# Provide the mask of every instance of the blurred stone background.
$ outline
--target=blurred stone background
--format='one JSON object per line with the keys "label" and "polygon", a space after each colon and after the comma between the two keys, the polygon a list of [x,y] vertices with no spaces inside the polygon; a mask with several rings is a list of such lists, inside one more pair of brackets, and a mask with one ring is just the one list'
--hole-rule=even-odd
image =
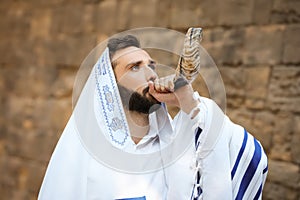
{"label": "blurred stone background", "polygon": [[24,200],[36,198],[47,165],[54,147],[72,112],[72,89],[77,71],[81,63],[91,50],[104,39],[118,32],[138,27],[152,26],[169,28],[185,33],[189,26],[204,27],[203,46],[216,62],[225,84],[227,96],[227,113],[232,120],[243,125],[261,141],[269,157],[269,173],[263,196],[266,200],[300,199],[300,55],[300,0],[191,0],[187,1],[175,0],[81,0],[1,0],[0,5],[0,95],[0,199]]}

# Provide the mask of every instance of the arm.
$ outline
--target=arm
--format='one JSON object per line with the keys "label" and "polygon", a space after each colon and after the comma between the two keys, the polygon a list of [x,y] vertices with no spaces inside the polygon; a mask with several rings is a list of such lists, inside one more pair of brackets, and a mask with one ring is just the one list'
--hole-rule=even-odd
{"label": "arm", "polygon": [[198,195],[202,195],[203,199],[220,199],[221,195],[225,199],[261,199],[262,191],[266,179],[267,171],[267,157],[260,143],[248,132],[242,127],[232,122],[222,111],[214,101],[200,96],[201,103],[203,107],[200,112],[206,110],[206,114],[203,119],[204,123],[204,127],[199,138],[196,139],[196,152],[195,156],[197,161],[195,164],[200,176],[199,185],[195,185],[200,187],[202,192]]}
{"label": "arm", "polygon": [[[160,93],[155,90],[155,83],[150,88],[154,97],[167,103],[178,106],[183,111],[181,113],[186,121],[192,121],[192,131],[195,135],[195,159],[194,172],[196,176],[193,189],[193,195],[200,196],[204,199],[220,199],[221,196],[224,199],[240,199],[244,198],[251,199],[261,199],[262,190],[266,179],[267,171],[267,158],[261,145],[255,138],[242,127],[230,121],[214,101],[203,97],[193,98],[194,93],[191,87],[187,85],[177,90],[173,93]],[[189,113],[197,108],[201,111],[192,116],[193,112]],[[200,127],[203,132],[199,133]]]}

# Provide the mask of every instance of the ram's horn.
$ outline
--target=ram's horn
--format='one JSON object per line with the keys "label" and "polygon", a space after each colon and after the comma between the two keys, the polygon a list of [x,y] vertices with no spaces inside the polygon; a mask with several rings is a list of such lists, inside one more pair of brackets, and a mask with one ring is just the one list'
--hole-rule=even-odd
{"label": "ram's horn", "polygon": [[202,39],[202,29],[200,28],[189,28],[186,34],[184,42],[183,50],[178,63],[176,71],[176,78],[174,79],[178,79],[181,75],[182,76],[190,83],[196,78],[199,72],[200,68],[200,43]]}

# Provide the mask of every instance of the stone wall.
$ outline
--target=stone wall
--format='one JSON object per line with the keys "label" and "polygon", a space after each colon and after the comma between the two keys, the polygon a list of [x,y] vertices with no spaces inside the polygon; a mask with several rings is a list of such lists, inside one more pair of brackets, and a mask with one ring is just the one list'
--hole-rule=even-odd
{"label": "stone wall", "polygon": [[93,48],[104,39],[115,33],[137,27],[155,26],[164,27],[184,32],[191,26],[200,26],[204,28],[203,46],[213,58],[219,68],[226,88],[227,98],[227,113],[232,120],[243,125],[261,141],[269,157],[269,173],[264,192],[264,200],[299,199],[300,195],[300,58],[300,1],[296,0],[129,0],[48,0],[1,0],[0,5],[1,16],[0,21],[0,114],[0,199],[35,199],[41,183],[48,161],[58,139],[72,112],[72,89],[76,73],[82,61]]}

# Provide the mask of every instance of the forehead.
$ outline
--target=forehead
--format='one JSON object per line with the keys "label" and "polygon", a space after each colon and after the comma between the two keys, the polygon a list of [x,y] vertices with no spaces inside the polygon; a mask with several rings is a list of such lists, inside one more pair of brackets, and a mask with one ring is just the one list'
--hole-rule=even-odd
{"label": "forehead", "polygon": [[116,52],[112,58],[112,62],[116,62],[118,64],[123,64],[138,61],[143,61],[151,59],[150,55],[144,50],[136,47],[128,47],[117,51]]}

